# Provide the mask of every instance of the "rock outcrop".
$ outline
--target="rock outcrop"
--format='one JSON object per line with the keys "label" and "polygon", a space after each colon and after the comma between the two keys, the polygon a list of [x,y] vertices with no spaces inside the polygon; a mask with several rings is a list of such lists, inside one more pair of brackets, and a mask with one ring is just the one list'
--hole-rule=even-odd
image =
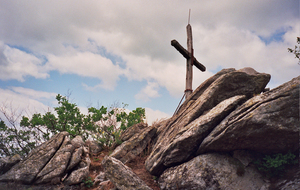
{"label": "rock outcrop", "polygon": [[[204,138],[212,131],[214,127],[218,124],[241,102],[247,98],[243,95],[235,96],[223,101],[216,106],[205,114],[196,119],[189,124],[178,131],[172,142],[165,146],[163,151],[155,155],[155,163],[152,168],[154,168],[153,171],[157,168],[163,170],[171,166],[180,164],[188,160],[194,153],[198,148]],[[158,174],[161,172],[159,171],[153,174]]]}
{"label": "rock outcrop", "polygon": [[247,68],[236,71],[234,69],[222,70],[214,76],[206,81],[203,86],[197,89],[190,97],[199,97],[195,100],[191,99],[187,100],[179,110],[177,114],[172,117],[163,130],[159,136],[152,152],[146,161],[146,167],[149,172],[154,175],[160,175],[166,167],[164,167],[160,164],[156,164],[160,161],[160,155],[166,151],[166,147],[176,139],[180,133],[180,131],[202,115],[203,115],[224,100],[239,95],[243,95],[247,98],[252,98],[253,96],[262,92],[270,79],[270,75],[256,72],[253,68]]}
{"label": "rock outcrop", "polygon": [[198,153],[221,151],[229,151],[242,149],[258,151],[266,154],[275,153],[286,153],[289,151],[294,152],[299,150],[299,93],[300,77],[298,77],[274,89],[262,94],[256,96],[250,99],[232,113],[206,137],[199,148]]}
{"label": "rock outcrop", "polygon": [[65,179],[65,184],[70,185],[81,183],[83,179],[89,175],[89,171],[90,161],[88,148],[83,146],[84,142],[80,136],[75,137],[74,139],[70,140],[68,132],[62,132],[55,135],[48,141],[42,144],[36,148],[22,161],[16,164],[6,172],[2,175],[0,175],[0,182],[12,182],[22,184],[59,184]]}
{"label": "rock outcrop", "polygon": [[[114,186],[119,189],[152,189],[124,164],[129,163],[147,149],[150,153],[145,163],[146,170],[157,178],[161,189],[257,189],[261,190],[274,189],[299,189],[299,183],[300,167],[291,164],[287,169],[287,173],[275,179],[269,180],[256,168],[255,161],[263,156],[276,153],[284,154],[291,153],[299,159],[299,112],[300,76],[272,90],[266,91],[265,87],[271,78],[269,74],[259,73],[250,67],[239,70],[231,69],[224,69],[201,84],[181,106],[176,114],[170,118],[150,126],[146,124],[138,124],[127,129],[121,136],[123,143],[115,149],[111,155],[104,158],[101,167],[105,170],[96,177],[95,182],[100,189],[104,184]],[[53,184],[75,185],[80,183],[89,176],[89,172],[91,161],[89,155],[98,155],[102,148],[94,141],[83,142],[82,138],[78,136],[70,141],[67,132],[61,132],[35,149],[23,160],[10,158],[0,159],[0,188],[9,188],[10,184],[41,184],[47,186]]]}
{"label": "rock outcrop", "polygon": [[139,123],[137,124],[136,124],[128,128],[123,132],[122,133],[120,137],[120,140],[124,142],[128,140],[133,136],[136,134],[140,133],[141,131],[142,130],[148,127],[149,126],[145,123]]}
{"label": "rock outcrop", "polygon": [[140,179],[132,170],[117,159],[109,156],[106,156],[102,162],[106,176],[118,189],[123,190],[137,190],[135,189],[144,190],[151,190],[151,188],[147,186],[145,182]]}
{"label": "rock outcrop", "polygon": [[61,146],[56,153],[51,159],[43,168],[38,174],[36,177],[37,179],[36,183],[45,183],[49,182],[54,178],[63,176],[68,164],[71,157],[71,155],[73,151],[73,146],[68,136],[66,136]]}
{"label": "rock outcrop", "polygon": [[51,159],[60,147],[62,144],[65,138],[68,134],[67,132],[62,132],[54,136],[48,141],[44,143],[35,149],[30,153],[26,159],[13,166],[10,170],[3,175],[0,176],[0,181],[13,181],[19,183],[29,184],[33,182],[36,178],[36,177],[45,166]]}
{"label": "rock outcrop", "polygon": [[214,153],[212,154],[205,154],[198,156],[187,162],[178,166],[167,169],[159,178],[159,185],[162,190],[171,189],[187,189],[191,190],[208,189],[243,189],[252,190],[267,189],[268,185],[262,180],[262,176],[258,173],[256,169],[252,167],[245,167],[240,161],[230,156],[225,154],[220,154]]}
{"label": "rock outcrop", "polygon": [[121,145],[116,148],[110,156],[118,159],[125,164],[126,163],[130,161],[140,154],[144,150],[148,147],[154,135],[155,135],[156,129],[155,127],[151,126],[146,128],[145,128],[131,137],[128,141],[123,142]]}

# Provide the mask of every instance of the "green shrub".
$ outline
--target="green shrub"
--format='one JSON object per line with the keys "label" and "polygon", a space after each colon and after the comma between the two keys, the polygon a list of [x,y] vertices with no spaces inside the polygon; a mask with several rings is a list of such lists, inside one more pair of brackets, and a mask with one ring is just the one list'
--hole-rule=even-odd
{"label": "green shrub", "polygon": [[[143,108],[137,108],[131,112],[127,113],[126,113],[125,109],[128,105],[127,104],[123,104],[123,108],[115,108],[110,110],[112,111],[108,111],[104,114],[101,115],[105,115],[95,124],[98,126],[95,134],[96,138],[99,142],[101,145],[110,147],[114,144],[119,145],[123,142],[120,140],[120,136],[123,131],[135,124],[143,122],[145,118],[145,109]],[[88,110],[94,113],[96,118],[100,118],[100,114],[98,112],[94,112],[93,108],[92,110]]]}
{"label": "green shrub", "polygon": [[85,186],[89,188],[93,186],[93,182],[91,178],[92,177],[88,177],[81,182],[83,182]]}
{"label": "green shrub", "polygon": [[295,155],[290,152],[286,153],[288,154],[284,154],[278,153],[279,154],[265,155],[262,159],[258,159],[253,163],[257,166],[258,170],[262,172],[265,176],[269,178],[273,177],[282,176],[286,167],[286,166],[291,165],[298,163],[298,160],[297,160]]}
{"label": "green shrub", "polygon": [[32,115],[31,119],[23,115],[19,123],[17,122],[21,114],[15,115],[17,119],[7,114],[6,107],[1,107],[0,112],[2,112],[10,126],[7,126],[4,122],[4,120],[0,118],[0,156],[11,156],[18,154],[22,156],[26,156],[34,148],[38,145],[47,140],[53,135],[66,130],[70,135],[72,139],[79,134],[84,139],[91,138],[99,141],[100,144],[104,146],[110,146],[115,143],[118,145],[122,143],[120,136],[122,131],[135,124],[142,122],[145,118],[145,109],[141,108],[137,108],[131,112],[127,113],[125,111],[126,104],[124,104],[123,108],[108,108],[103,106],[98,109],[94,108],[95,107],[88,108],[88,114],[86,115],[81,113],[79,109],[75,103],[70,103],[67,97],[61,96],[59,93],[56,97],[59,106],[54,108],[55,113],[48,112],[44,114],[37,113]]}

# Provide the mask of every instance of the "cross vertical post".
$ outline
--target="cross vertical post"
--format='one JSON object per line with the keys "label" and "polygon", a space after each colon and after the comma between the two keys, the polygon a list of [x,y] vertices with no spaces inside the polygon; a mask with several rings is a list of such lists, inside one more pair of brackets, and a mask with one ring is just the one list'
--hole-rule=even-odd
{"label": "cross vertical post", "polygon": [[191,95],[193,90],[192,89],[193,70],[193,66],[195,66],[200,70],[203,72],[206,70],[206,67],[199,62],[197,60],[194,56],[193,44],[192,40],[192,29],[190,24],[188,24],[186,28],[187,30],[187,49],[186,49],[179,44],[176,40],[172,40],[171,43],[172,46],[178,51],[187,59],[186,66],[187,66],[186,71],[186,85],[185,94],[184,94],[186,99]]}
{"label": "cross vertical post", "polygon": [[187,32],[187,50],[191,56],[187,59],[186,68],[186,82],[185,97],[186,99],[191,95],[193,90],[192,89],[193,68],[193,50],[192,33],[192,29],[190,24],[188,24],[186,28]]}

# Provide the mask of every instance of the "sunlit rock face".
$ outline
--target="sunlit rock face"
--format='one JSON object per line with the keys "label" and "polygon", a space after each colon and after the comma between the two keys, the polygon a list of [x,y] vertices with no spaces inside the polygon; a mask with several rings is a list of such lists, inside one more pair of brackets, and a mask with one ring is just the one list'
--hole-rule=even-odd
{"label": "sunlit rock face", "polygon": [[243,149],[252,150],[266,154],[275,153],[286,153],[289,151],[294,152],[299,150],[299,93],[300,77],[298,77],[268,92],[258,95],[250,99],[233,112],[206,137],[199,148],[196,154],[200,154],[206,152],[224,151],[229,152],[229,151]]}
{"label": "sunlit rock face", "polygon": [[[190,125],[194,121],[207,113],[221,102],[232,97],[241,95],[245,96],[245,100],[251,98],[255,95],[260,94],[264,89],[270,79],[270,74],[260,73],[251,68],[245,68],[240,70],[230,69],[226,69],[221,71],[214,76],[210,78],[197,88],[190,97],[190,98],[185,101],[179,110],[176,115],[174,115],[166,125],[160,134],[152,152],[146,161],[146,167],[149,172],[154,175],[159,175],[167,168],[171,165],[176,164],[176,159],[173,163],[165,159],[165,152],[171,150],[168,148],[181,134],[183,129]],[[206,133],[214,128],[233,110],[231,110],[215,121],[209,129],[205,131]],[[191,144],[193,146],[197,146],[201,143],[201,139],[190,141],[186,141],[187,144]],[[187,153],[183,150],[182,155]],[[197,141],[196,145],[193,141]],[[177,152],[177,155],[182,153]],[[201,129],[201,126],[197,127]],[[199,138],[204,138],[200,136]]]}

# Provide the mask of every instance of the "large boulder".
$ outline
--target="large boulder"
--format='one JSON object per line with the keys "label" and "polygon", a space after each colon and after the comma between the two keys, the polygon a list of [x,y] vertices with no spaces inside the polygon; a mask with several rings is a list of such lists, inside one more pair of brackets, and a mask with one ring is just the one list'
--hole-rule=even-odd
{"label": "large boulder", "polygon": [[103,168],[107,178],[119,189],[122,190],[137,190],[135,189],[144,190],[151,190],[151,188],[147,186],[145,182],[140,179],[130,168],[126,166],[120,161],[110,156],[107,156],[103,159],[102,164]]}
{"label": "large boulder", "polygon": [[203,88],[198,89],[199,93],[192,96],[198,97],[197,99],[192,101],[182,108],[167,122],[165,126],[162,127],[163,131],[159,135],[156,143],[150,156],[147,158],[146,163],[147,170],[153,175],[157,175],[156,171],[152,169],[155,164],[157,160],[157,155],[161,154],[170,143],[174,141],[181,129],[184,128],[193,121],[210,110],[211,109],[224,100],[239,95],[244,95],[248,98],[254,97],[253,95],[261,93],[270,79],[270,75],[256,72],[253,68],[245,68],[237,71],[233,69],[220,72],[222,73],[217,73],[217,77],[213,77]]}
{"label": "large boulder", "polygon": [[69,185],[73,185],[81,183],[81,182],[89,176],[89,172],[91,161],[88,154],[84,154],[83,156],[84,156],[83,160],[79,163],[78,167],[74,169],[64,182],[65,184]]}
{"label": "large boulder", "polygon": [[22,161],[15,165],[7,172],[3,175],[0,176],[0,181],[11,181],[28,184],[32,183],[36,176],[44,167],[49,161],[57,151],[62,144],[65,138],[68,134],[68,132],[62,132],[60,133],[55,135],[48,141],[42,144],[36,148]]}
{"label": "large boulder", "polygon": [[144,150],[149,146],[153,136],[154,136],[156,132],[156,128],[152,126],[151,126],[141,130],[141,132],[134,135],[128,140],[124,142],[114,150],[112,154],[110,156],[115,158],[118,159],[125,164],[125,163],[129,162],[135,158],[137,156]]}
{"label": "large boulder", "polygon": [[160,188],[163,190],[170,189],[188,189],[192,190],[221,189],[243,189],[252,190],[267,189],[268,185],[262,180],[262,176],[258,173],[256,169],[252,167],[246,167],[238,160],[230,156],[225,154],[220,154],[215,153],[211,154],[206,154],[198,156],[186,163],[173,167],[169,168],[160,176],[159,181]]}
{"label": "large boulder", "polygon": [[38,174],[36,178],[37,178],[36,184],[37,183],[45,183],[49,182],[54,178],[58,177],[62,177],[66,169],[72,154],[73,150],[74,149],[69,137],[65,137],[64,141],[60,148],[59,149],[51,159],[45,166]]}
{"label": "large boulder", "polygon": [[201,116],[182,129],[178,132],[176,138],[165,147],[164,146],[164,151],[161,151],[160,154],[156,154],[155,164],[146,163],[146,167],[151,173],[155,175],[159,175],[167,168],[171,166],[180,164],[189,159],[196,151],[204,138],[212,131],[214,127],[220,123],[229,113],[235,109],[238,104],[244,101],[246,97],[243,95],[239,96],[236,96],[223,101],[216,106],[207,113]]}
{"label": "large boulder", "polygon": [[252,150],[267,154],[274,153],[286,153],[289,151],[294,152],[299,150],[299,98],[300,76],[272,90],[256,96],[246,102],[232,113],[206,137],[198,149],[197,154],[208,152],[223,151],[229,151],[241,149],[245,149]]}
{"label": "large boulder", "polygon": [[181,113],[180,112],[185,110],[188,107],[194,104],[195,102],[203,93],[213,82],[221,76],[225,74],[230,73],[236,71],[234,68],[230,68],[228,69],[223,69],[219,72],[214,75],[205,81],[193,91],[193,92],[183,103],[180,107],[177,113]]}
{"label": "large boulder", "polygon": [[77,136],[71,140],[71,144],[73,145],[74,149],[76,149],[82,147],[84,144],[84,142],[81,136],[77,135],[79,136]]}
{"label": "large boulder", "polygon": [[82,158],[81,159],[83,152],[83,147],[81,147],[79,148],[74,150],[74,152],[72,154],[71,158],[69,162],[69,164],[66,170],[67,172],[71,170],[78,165]]}

